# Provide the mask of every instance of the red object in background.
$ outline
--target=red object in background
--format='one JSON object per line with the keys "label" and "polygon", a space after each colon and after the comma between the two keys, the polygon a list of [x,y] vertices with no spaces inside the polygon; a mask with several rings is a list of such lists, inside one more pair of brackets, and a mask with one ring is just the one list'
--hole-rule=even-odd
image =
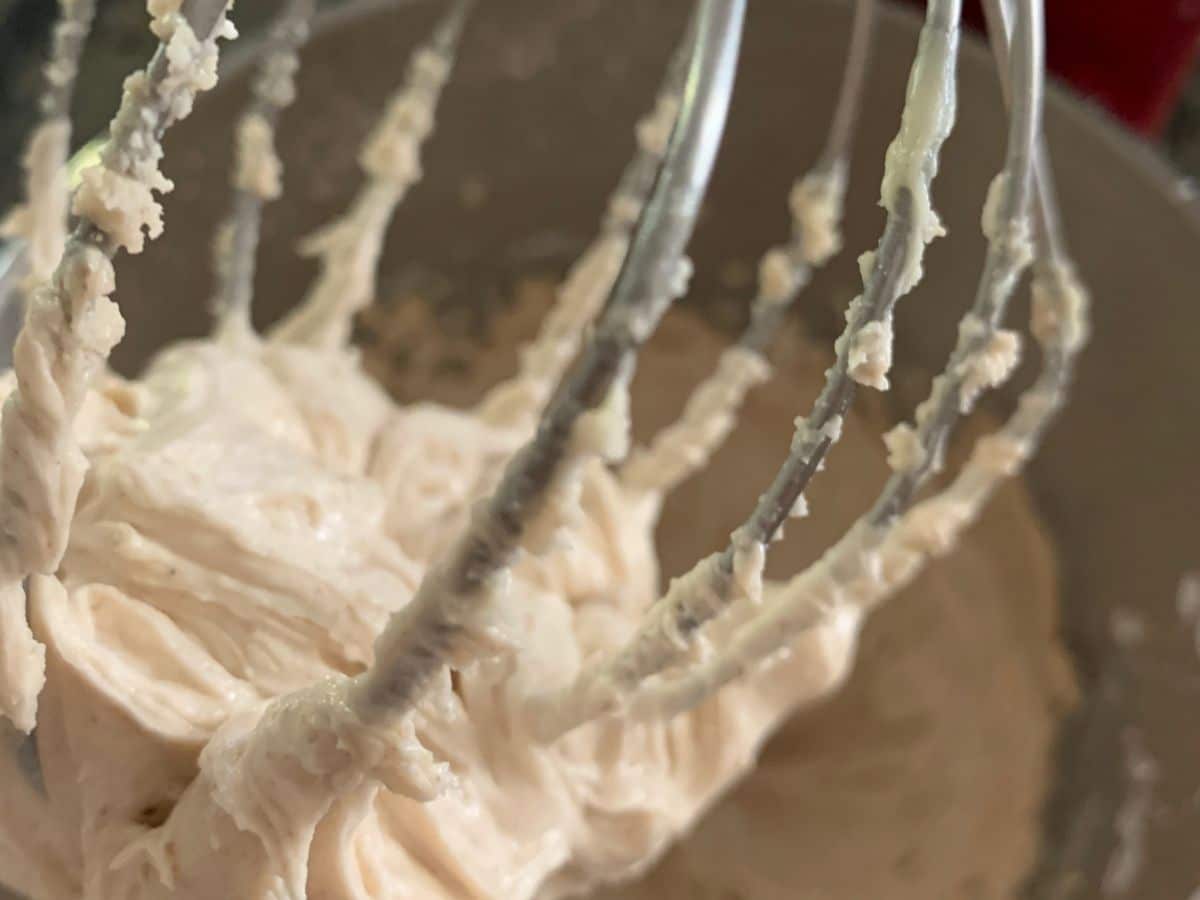
{"label": "red object in background", "polygon": [[[1046,0],[1046,48],[1048,69],[1080,93],[1099,102],[1135,131],[1150,135],[1164,127],[1193,64],[1200,41],[1200,0]],[[966,0],[964,16],[982,31],[984,22],[979,0]]]}

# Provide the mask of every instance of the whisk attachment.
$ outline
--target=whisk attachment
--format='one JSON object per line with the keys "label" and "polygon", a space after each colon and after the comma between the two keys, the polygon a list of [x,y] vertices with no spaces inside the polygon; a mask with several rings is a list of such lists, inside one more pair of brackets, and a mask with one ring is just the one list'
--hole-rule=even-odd
{"label": "whisk attachment", "polygon": [[212,304],[218,330],[226,339],[244,340],[254,336],[250,318],[256,258],[264,203],[277,198],[282,190],[282,166],[275,148],[275,132],[280,114],[296,99],[295,73],[299,66],[298,54],[307,40],[317,0],[291,0],[270,27],[264,60],[252,85],[252,100],[237,124],[231,210],[215,241],[215,265],[217,288]]}
{"label": "whisk attachment", "polygon": [[695,43],[682,103],[658,175],[608,303],[576,366],[555,392],[532,441],[514,455],[492,496],[476,509],[467,531],[429,571],[410,603],[395,616],[376,643],[376,663],[360,680],[363,710],[396,715],[407,711],[468,629],[472,615],[488,600],[490,582],[509,565],[527,527],[575,455],[612,455],[613,433],[625,430],[621,407],[637,350],[685,284],[684,248],[691,234],[723,130],[731,93],[745,8],[744,0],[700,0],[697,6]]}
{"label": "whisk attachment", "polygon": [[864,294],[849,305],[847,328],[835,346],[838,355],[810,415],[797,420],[797,430],[788,457],[745,524],[736,531],[725,550],[702,560],[677,581],[649,611],[634,637],[620,650],[589,665],[560,696],[535,700],[534,720],[543,720],[538,729],[544,739],[558,735],[625,703],[643,681],[684,658],[697,632],[739,596],[735,586],[759,581],[766,546],[789,515],[804,513],[803,490],[840,434],[842,418],[850,406],[856,381],[867,380],[858,361],[864,335],[877,328],[885,345],[869,354],[871,366],[885,370],[890,361],[890,319],[897,300],[915,286],[925,243],[939,233],[936,217],[928,203],[928,189],[937,168],[937,155],[953,121],[954,73],[959,3],[937,1],[930,3],[910,81],[900,133],[892,144],[882,192],[889,220],[865,282]]}
{"label": "whisk attachment", "polygon": [[[130,79],[99,165],[85,173],[74,203],[78,227],[66,234],[65,196],[49,178],[32,177],[31,196],[41,196],[60,252],[47,239],[33,253],[28,321],[16,345],[16,389],[0,418],[0,737],[57,764],[85,766],[102,777],[66,784],[85,817],[105,809],[106,822],[79,829],[73,820],[63,849],[88,861],[80,876],[90,892],[118,896],[273,896],[296,898],[362,888],[372,866],[453,895],[564,896],[644,865],[743,772],[757,745],[795,704],[833,689],[847,675],[862,618],[946,551],[998,486],[1020,469],[1063,401],[1087,333],[1087,296],[1067,255],[1041,140],[1043,15],[1038,0],[987,0],[1010,109],[1005,166],[992,183],[981,217],[989,248],[958,342],[913,416],[882,436],[892,473],[855,523],[817,562],[780,583],[767,582],[765,558],[788,520],[807,514],[806,488],[828,462],[856,395],[864,387],[886,391],[899,301],[920,287],[926,246],[943,233],[931,193],[953,122],[960,0],[930,0],[881,186],[886,221],[877,245],[861,257],[862,293],[849,304],[832,363],[780,464],[743,522],[657,598],[654,528],[667,493],[699,471],[735,428],[741,405],[766,378],[773,337],[817,270],[841,250],[840,227],[878,0],[855,0],[845,69],[827,138],[813,166],[792,185],[790,234],[765,251],[746,325],[674,422],[630,451],[630,387],[640,351],[689,282],[686,253],[727,121],[746,0],[698,0],[602,220],[515,374],[472,410],[394,408],[348,346],[352,319],[376,294],[377,264],[396,207],[419,178],[424,147],[471,8],[456,0],[413,55],[401,84],[362,146],[360,190],[342,215],[305,242],[321,272],[299,308],[260,340],[250,323],[262,207],[282,190],[274,127],[294,96],[299,53],[316,0],[284,0],[239,126],[233,198],[218,254],[215,337],[163,354],[140,383],[126,382],[105,369],[124,324],[115,304],[112,259],[163,230],[158,196],[172,186],[159,168],[162,134],[214,82],[218,39],[233,33],[217,0],[149,0],[160,47],[145,71]],[[975,447],[954,477],[933,483],[957,422],[1017,364],[1021,341],[1005,324],[1006,307],[1026,268],[1033,267],[1031,328],[1043,367],[1014,413]],[[65,2],[45,108],[47,121],[61,122],[65,73],[73,72],[89,1]],[[61,764],[55,750],[95,691],[115,735]],[[21,818],[59,827],[50,803],[13,755],[0,757],[0,785],[23,777]],[[456,870],[444,878],[408,842],[417,831],[436,836]],[[33,631],[49,648],[53,702],[33,744],[45,658]],[[53,865],[31,877],[30,895],[58,896]],[[631,789],[639,833],[614,847],[612,823],[628,821]],[[191,467],[238,455],[199,491]],[[125,742],[153,761],[122,782]],[[533,798],[530,827],[508,815],[516,793]],[[328,863],[352,839],[360,872]],[[166,819],[143,822],[141,785]],[[443,495],[434,478],[465,472]],[[177,414],[202,394],[205,413]]]}
{"label": "whisk attachment", "polygon": [[635,449],[621,471],[622,483],[631,491],[665,493],[702,468],[734,427],[738,411],[748,391],[768,378],[770,371],[765,354],[777,329],[811,278],[811,272],[832,258],[841,247],[840,227],[854,126],[857,120],[869,57],[870,40],[876,9],[875,0],[856,0],[846,67],[834,111],[832,127],[824,149],[814,168],[795,183],[789,196],[793,231],[789,241],[766,251],[760,262],[757,294],[751,305],[750,321],[736,343],[723,352],[716,371],[696,389],[678,421],[660,431],[648,446]]}
{"label": "whisk attachment", "polygon": [[636,125],[636,151],[623,171],[607,206],[600,233],[581,254],[558,289],[555,305],[542,320],[537,336],[521,349],[518,373],[489,390],[477,409],[484,420],[499,426],[531,428],[569,364],[577,355],[584,331],[610,297],[636,225],[656,180],[683,97],[695,38],[695,18],[693,14],[656,95],[654,106]]}
{"label": "whisk attachment", "polygon": [[[1035,140],[1033,168],[1033,215],[1039,259],[1063,259],[1067,254],[1044,136],[1039,134]],[[1001,93],[1006,104],[1012,103],[1012,87],[1006,75],[1010,68],[1010,57],[1012,7],[1010,0],[987,0],[983,4],[989,42],[992,48],[1000,78]]]}
{"label": "whisk attachment", "polygon": [[[1040,128],[1042,19],[1039,4],[1025,1],[1020,8],[1011,76],[1014,98],[1005,168],[993,183],[984,212],[984,230],[990,243],[974,306],[960,325],[959,341],[944,372],[935,378],[930,397],[918,407],[915,425],[899,425],[889,441],[894,472],[873,507],[814,565],[786,582],[760,612],[738,627],[711,658],[691,671],[649,687],[636,704],[668,715],[687,709],[758,662],[768,658],[801,631],[821,626],[837,628],[840,620],[854,620],[912,578],[926,558],[946,552],[998,480],[1014,473],[1028,451],[1028,429],[1039,401],[1029,401],[1021,423],[1014,426],[1021,439],[1014,443],[1010,432],[984,439],[952,487],[913,506],[916,492],[940,466],[942,450],[955,420],[972,406],[979,390],[1003,383],[1015,363],[1013,339],[997,327],[1019,275],[1032,259],[1028,221],[1035,140]],[[1057,303],[1079,305],[1065,273],[1061,270],[1054,289]]]}
{"label": "whisk attachment", "polygon": [[398,205],[421,175],[420,148],[432,133],[436,106],[452,70],[457,46],[472,0],[454,0],[427,42],[412,55],[405,83],[391,98],[382,117],[361,148],[359,162],[367,178],[347,212],[306,239],[300,247],[303,254],[320,258],[321,272],[303,301],[271,331],[274,341],[332,348],[342,347],[349,338],[354,317],[374,299],[378,262],[386,230]]}

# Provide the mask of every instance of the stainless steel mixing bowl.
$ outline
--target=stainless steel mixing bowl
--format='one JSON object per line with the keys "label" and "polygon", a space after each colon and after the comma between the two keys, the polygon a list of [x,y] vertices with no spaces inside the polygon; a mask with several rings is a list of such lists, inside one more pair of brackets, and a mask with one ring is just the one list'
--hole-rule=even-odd
{"label": "stainless steel mixing bowl", "polygon": [[[1039,863],[1029,877],[1028,896],[1042,898],[1108,897],[1104,878],[1120,848],[1122,806],[1132,788],[1125,754],[1139,740],[1156,765],[1142,858],[1126,897],[1181,900],[1200,887],[1200,792],[1200,659],[1175,606],[1183,573],[1200,569],[1200,358],[1194,348],[1200,329],[1200,216],[1187,188],[1149,150],[1061,88],[1049,93],[1046,125],[1073,249],[1095,298],[1094,333],[1069,410],[1051,434],[1028,476],[1061,555],[1066,636],[1084,685],[1084,701],[1062,730]],[[442,303],[469,318],[486,315],[486,298],[521,271],[564,264],[589,236],[629,149],[630,126],[650,98],[687,8],[681,0],[656,4],[586,0],[507,0],[478,8],[427,153],[426,177],[399,212],[384,259],[383,290],[398,289],[415,271],[445,276],[450,292]],[[718,276],[725,261],[753,258],[787,227],[782,197],[790,180],[818,153],[849,21],[847,6],[833,0],[758,0],[752,5],[731,121],[694,249],[696,298],[723,296]],[[293,240],[334,215],[357,184],[355,147],[400,74],[408,50],[429,30],[439,6],[421,3],[328,18],[306,55],[299,102],[281,129],[288,194],[267,210],[259,276],[259,322],[273,320],[304,287],[314,268],[293,254]],[[244,96],[249,49],[231,55],[227,79],[169,139],[167,171],[179,186],[166,202],[169,237],[121,264],[119,299],[128,321],[127,337],[114,354],[118,367],[129,372],[170,339],[204,333],[210,280],[208,242],[225,205],[231,124]],[[899,315],[897,357],[931,370],[939,368],[973,289],[983,249],[978,211],[1002,150],[1003,124],[995,77],[981,43],[968,41],[962,52],[959,123],[948,146],[934,195],[952,233],[929,251],[927,281]],[[848,204],[847,247],[873,247],[883,220],[876,204],[884,147],[893,134],[918,23],[911,11],[889,8],[882,18]],[[817,332],[830,332],[839,306],[858,286],[852,252],[818,276],[802,305]],[[463,179],[486,186],[486,203],[462,204]],[[699,310],[721,322],[730,307],[713,305]]]}

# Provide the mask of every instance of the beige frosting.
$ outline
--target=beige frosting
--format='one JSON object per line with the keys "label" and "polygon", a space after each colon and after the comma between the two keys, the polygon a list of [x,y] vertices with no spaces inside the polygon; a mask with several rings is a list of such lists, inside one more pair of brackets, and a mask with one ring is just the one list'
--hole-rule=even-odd
{"label": "beige frosting", "polygon": [[[123,334],[124,322],[110,296],[115,288],[111,254],[121,247],[135,254],[162,231],[161,208],[154,194],[169,191],[173,185],[160,171],[162,129],[190,113],[196,93],[216,84],[217,41],[237,34],[222,12],[207,39],[200,40],[176,8],[152,0],[150,7],[165,66],[152,65],[126,79],[122,100],[98,163],[84,171],[71,208],[82,220],[69,240],[59,231],[63,210],[65,174],[46,175],[61,163],[67,133],[61,123],[45,122],[35,139],[57,156],[31,168],[30,209],[20,222],[34,246],[32,290],[26,298],[26,319],[13,348],[13,374],[6,380],[0,453],[0,587],[6,636],[0,642],[0,671],[7,680],[0,694],[0,714],[22,731],[32,730],[43,676],[44,651],[23,622],[27,583],[35,589],[58,570],[69,538],[88,461],[75,428],[90,398],[93,379],[106,365],[109,353]],[[45,257],[48,242],[59,246],[62,256],[55,262]],[[64,72],[54,72],[51,81],[65,79]]]}
{"label": "beige frosting", "polygon": [[[528,428],[532,426],[558,380],[578,350],[583,329],[591,321],[609,293],[619,273],[629,242],[628,225],[620,224],[610,232],[597,237],[572,267],[559,289],[558,301],[547,314],[536,338],[522,350],[518,373],[490,389],[480,404],[480,413],[484,420],[499,425],[521,422]],[[616,200],[626,196],[623,192],[617,192]]]}
{"label": "beige frosting", "polygon": [[66,119],[54,118],[40,124],[31,137],[23,161],[27,176],[29,197],[27,203],[14,209],[0,226],[0,235],[23,237],[27,243],[27,257],[32,283],[47,281],[61,257],[66,238],[66,213],[68,206],[68,175],[63,164],[69,152],[70,124]]}
{"label": "beige frosting", "polygon": [[[624,639],[657,588],[652,511],[597,463],[580,471],[580,517],[544,556],[518,564],[497,615],[494,655],[444,681],[405,725],[380,729],[355,719],[345,699],[349,676],[363,672],[387,615],[407,602],[434,552],[447,544],[476,498],[492,484],[515,439],[467,414],[430,406],[392,408],[347,353],[271,345],[256,349],[197,343],[168,350],[134,385],[108,375],[95,396],[103,411],[80,419],[77,437],[90,463],[58,578],[38,578],[29,597],[34,632],[46,644],[48,674],[37,734],[50,796],[44,816],[66,828],[59,806],[81,820],[72,879],[88,897],[300,897],[320,883],[330,896],[387,896],[384,884],[428,885],[422,896],[549,896],[646,866],[727,781],[750,765],[758,743],[792,700],[824,689],[846,667],[843,653],[830,673],[802,655],[792,696],[760,701],[750,685],[735,688],[694,716],[651,726],[606,721],[549,748],[524,735],[518,711],[535,686],[567,682],[585,658]],[[611,456],[611,424],[584,422],[580,441]],[[25,872],[2,875],[37,898],[51,895]],[[301,718],[265,701],[316,684],[293,703]],[[414,483],[433,493],[424,506],[406,504]],[[84,739],[100,727],[103,741]]]}
{"label": "beige frosting", "polygon": [[258,114],[248,114],[239,121],[236,140],[236,162],[233,178],[234,186],[264,200],[277,198],[282,190],[282,165],[274,146],[274,130],[266,118]]}
{"label": "beige frosting", "polygon": [[910,245],[899,280],[899,294],[907,293],[922,279],[924,246],[946,232],[932,205],[931,186],[937,171],[939,150],[952,128],[955,118],[956,96],[954,65],[956,60],[958,36],[957,28],[935,27],[928,20],[920,35],[918,51],[909,78],[899,133],[888,148],[881,190],[881,204],[892,214],[898,213],[900,192],[905,190],[911,199],[911,230]]}
{"label": "beige frosting", "polygon": [[374,299],[375,274],[388,224],[397,206],[421,176],[420,149],[432,131],[434,108],[450,73],[450,60],[442,53],[425,46],[414,53],[404,85],[391,97],[383,116],[366,139],[358,158],[366,180],[347,212],[309,237],[301,246],[303,253],[320,258],[321,272],[308,294],[276,329],[276,338],[289,342],[337,349],[347,342],[354,317]]}
{"label": "beige frosting", "polygon": [[815,266],[824,264],[840,250],[842,244],[840,230],[841,209],[847,186],[846,162],[840,161],[828,169],[810,173],[796,182],[789,196],[789,208],[802,240],[802,252],[805,262]]}
{"label": "beige frosting", "polygon": [[[396,204],[420,175],[419,155],[450,60],[431,47],[415,54],[408,81],[360,153],[368,181],[350,212],[311,242],[326,264],[314,290],[268,342],[218,339],[168,348],[136,383],[99,371],[120,332],[108,259],[92,248],[72,245],[52,284],[34,296],[8,390],[0,469],[8,509],[0,551],[0,711],[12,753],[0,776],[16,816],[0,827],[0,877],[33,898],[558,898],[644,873],[755,760],[760,746],[792,709],[824,698],[849,677],[866,613],[954,543],[999,481],[1020,463],[1048,396],[1031,395],[1029,425],[983,442],[953,484],[906,512],[894,532],[860,521],[815,564],[781,585],[764,582],[765,547],[737,531],[727,598],[712,554],[660,591],[656,531],[666,492],[700,467],[733,431],[733,411],[768,370],[757,354],[728,350],[676,422],[622,471],[610,468],[629,452],[631,366],[617,376],[606,402],[579,418],[558,476],[537,509],[514,565],[484,582],[453,580],[438,559],[489,493],[578,342],[578,322],[606,294],[627,239],[627,208],[620,206],[514,379],[476,410],[393,405],[343,346],[351,318],[371,300],[381,239]],[[73,206],[117,247],[136,253],[162,232],[160,149],[146,134],[152,102],[177,119],[216,78],[216,40],[199,40],[173,3],[150,0],[155,32],[163,41],[166,76],[156,90],[144,73],[130,77],[103,164],[84,173]],[[953,58],[953,37],[926,27],[900,134],[889,151],[882,201],[892,215],[903,191],[914,223],[899,292],[918,282],[924,245],[942,231],[928,199],[938,150],[953,117],[953,81],[939,76]],[[835,169],[798,184],[792,210],[803,237],[793,264],[820,262],[836,249],[842,173]],[[235,184],[265,198],[278,193],[278,164],[265,120],[244,119]],[[1015,335],[1000,331],[963,364],[962,408],[1008,375],[1018,359]],[[887,389],[892,342],[890,316],[854,335],[847,365],[856,381]],[[378,673],[422,667],[431,654],[446,664],[405,714],[380,715]],[[996,884],[1008,891],[1028,861],[1030,801],[1012,819]],[[763,261],[764,303],[782,302],[803,276],[777,255]],[[668,96],[638,129],[642,151],[662,154],[676,106]],[[1013,762],[1022,799],[1036,798],[1046,750],[1039,742]],[[429,636],[410,637],[428,589],[443,598]],[[888,439],[893,466],[916,465],[905,431]],[[624,322],[639,342],[651,335],[660,305]],[[831,444],[856,427],[838,416],[819,430]],[[678,259],[669,293],[682,295],[693,270]],[[984,230],[999,228],[991,198]],[[1026,711],[1039,736],[1048,719]],[[816,433],[799,419],[796,441]],[[920,434],[933,401],[916,415]],[[1028,242],[1023,232],[989,238]]]}
{"label": "beige frosting", "polygon": [[[848,682],[820,707],[793,718],[738,789],[721,802],[643,883],[613,888],[604,898],[771,900],[802,898],[920,900],[972,891],[987,896],[1010,897],[1032,862],[1055,722],[1072,692],[1056,630],[1056,595],[1051,549],[1019,484],[1001,485],[981,521],[959,538],[959,547],[868,620]],[[699,557],[725,542],[756,490],[747,472],[770,473],[789,437],[791,414],[815,393],[830,359],[791,333],[781,339],[777,386],[749,394],[739,426],[702,472],[667,498],[658,527],[658,556],[663,573],[684,572]],[[881,403],[867,396],[845,421],[837,455],[811,489],[822,514],[790,525],[786,539],[771,546],[772,574],[780,575],[799,569],[836,541],[873,498],[889,472],[878,436],[887,426]],[[465,403],[512,364],[513,346],[522,335],[513,322],[537,323],[537,303],[496,325],[502,348],[473,368],[469,383],[427,374],[441,370],[425,336],[430,323],[409,306],[379,311],[373,369],[401,398],[438,397]],[[718,337],[685,317],[668,317],[643,356],[632,396],[635,432],[647,438],[671,423],[694,386],[715,364],[723,348]],[[1013,439],[986,435],[975,456],[1012,460]],[[925,381],[899,370],[895,387],[909,403],[924,392]],[[400,349],[417,361],[401,376],[386,367]],[[795,685],[783,679],[759,681],[759,692],[790,691]],[[990,426],[984,419],[966,424],[962,447]],[[801,647],[813,665],[827,665],[818,646]],[[961,446],[950,449],[950,463],[962,462]],[[711,637],[714,651],[724,645],[723,630]],[[779,589],[768,584],[766,604]]]}
{"label": "beige frosting", "polygon": [[[363,672],[387,615],[409,599],[433,555],[460,529],[474,499],[489,489],[520,436],[452,408],[423,404],[394,407],[347,353],[269,344],[256,349],[195,343],[164,352],[138,383],[105,376],[80,417],[76,434],[90,464],[59,576],[34,578],[29,601],[34,633],[46,644],[47,679],[38,720],[38,746],[48,797],[30,799],[19,830],[0,836],[34,864],[8,865],[0,852],[0,878],[34,897],[403,897],[556,897],[645,870],[754,759],[761,743],[791,707],[825,694],[847,675],[857,638],[855,623],[833,622],[807,632],[787,655],[671,723],[641,716],[601,720],[545,747],[531,739],[521,714],[527,697],[572,680],[589,656],[624,645],[657,589],[660,552],[654,544],[658,502],[628,491],[598,460],[581,467],[577,515],[538,558],[525,557],[494,598],[495,613],[478,634],[490,656],[440,681],[410,721],[386,726],[357,720],[346,700],[350,676]],[[757,606],[761,551],[749,546],[738,555],[738,601],[722,628],[731,628]],[[681,334],[696,376],[703,372],[696,327],[670,319],[656,344]],[[853,417],[846,425],[851,458],[878,444]],[[1033,794],[1043,762],[1040,747],[1021,758]],[[4,793],[24,791],[21,770],[0,769]],[[268,702],[282,693],[305,689],[289,707]],[[642,366],[645,377],[656,378],[653,349]],[[829,482],[854,483],[854,468]],[[812,384],[825,363],[806,368]]]}
{"label": "beige frosting", "polygon": [[650,446],[639,450],[629,461],[623,474],[623,484],[633,489],[663,492],[675,487],[684,477],[701,468],[724,441],[737,422],[736,413],[749,390],[766,380],[770,371],[765,359],[759,353],[734,345],[723,352],[713,377],[705,381],[690,398],[679,420],[659,433]]}
{"label": "beige frosting", "polygon": [[22,732],[29,733],[36,723],[37,699],[44,683],[44,670],[45,648],[35,640],[27,621],[25,592],[19,582],[10,582],[0,589],[0,713]]}
{"label": "beige frosting", "polygon": [[848,370],[851,376],[856,382],[881,390],[887,390],[889,386],[887,375],[892,363],[892,346],[893,338],[891,320],[870,322],[855,334],[850,346],[848,360]]}

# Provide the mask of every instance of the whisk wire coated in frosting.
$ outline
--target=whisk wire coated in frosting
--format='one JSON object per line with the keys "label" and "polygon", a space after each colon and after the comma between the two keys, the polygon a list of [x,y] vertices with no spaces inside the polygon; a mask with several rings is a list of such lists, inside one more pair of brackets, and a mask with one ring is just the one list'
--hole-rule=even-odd
{"label": "whisk wire coated in frosting", "polygon": [[[162,135],[175,121],[189,114],[195,94],[216,84],[216,40],[236,34],[224,18],[226,2],[195,0],[156,20],[161,44],[144,72],[131,77],[99,164],[86,171],[72,207],[79,220],[52,272],[43,270],[35,245],[31,276],[43,280],[27,301],[25,320],[12,353],[17,388],[4,407],[0,427],[0,576],[6,635],[23,635],[5,643],[1,668],[9,670],[12,656],[38,661],[22,670],[30,674],[42,669],[41,653],[24,620],[22,578],[33,575],[52,579],[65,550],[86,463],[73,435],[73,426],[94,377],[123,333],[123,320],[109,296],[116,287],[111,259],[120,247],[140,253],[147,233],[152,238],[161,233],[161,214],[152,193],[168,191],[172,184],[157,170]],[[60,58],[48,69],[47,124],[61,121],[83,35],[79,34],[91,17],[88,3],[66,3],[62,7],[72,40],[59,43]],[[6,708],[22,730],[31,731],[41,676],[23,678],[15,697],[4,696]],[[133,197],[132,215],[114,212],[119,196]],[[45,207],[57,218],[56,200]]]}
{"label": "whisk wire coated in frosting", "polygon": [[442,662],[474,608],[487,599],[486,584],[509,565],[526,528],[574,451],[612,457],[608,433],[575,451],[571,446],[578,423],[594,411],[615,414],[618,420],[592,429],[609,433],[627,428],[619,413],[620,396],[626,392],[637,348],[646,340],[671,302],[684,291],[687,275],[683,254],[715,159],[731,94],[745,8],[742,0],[701,0],[697,7],[695,44],[683,99],[656,181],[636,228],[610,299],[575,369],[563,381],[551,399],[533,440],[515,454],[492,497],[477,507],[468,530],[426,576],[410,604],[398,613],[376,643],[376,662],[361,679],[361,701],[369,712],[404,713]]}

